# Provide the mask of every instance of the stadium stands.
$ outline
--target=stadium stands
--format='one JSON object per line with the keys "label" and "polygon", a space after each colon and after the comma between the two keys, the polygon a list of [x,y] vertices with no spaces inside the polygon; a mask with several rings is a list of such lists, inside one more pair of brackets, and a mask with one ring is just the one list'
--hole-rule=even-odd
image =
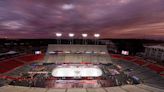
{"label": "stadium stands", "polygon": [[23,63],[15,60],[10,59],[12,60],[8,60],[2,61],[0,63],[1,69],[3,66],[3,68],[7,70],[3,72],[0,73],[3,73],[7,71],[9,71],[19,66],[23,65]]}
{"label": "stadium stands", "polygon": [[0,69],[0,73],[4,73],[8,71],[8,70],[1,67]]}
{"label": "stadium stands", "polygon": [[164,67],[156,64],[154,64],[145,60],[135,57],[129,56],[123,56],[116,54],[117,55],[114,54],[110,55],[114,58],[127,61],[132,62],[141,66],[144,66],[158,73],[160,73],[164,71]]}
{"label": "stadium stands", "polygon": [[135,57],[131,56],[125,56],[123,57],[122,58],[122,59],[130,61],[136,59]]}
{"label": "stadium stands", "polygon": [[37,55],[29,54],[31,55],[27,55],[20,57],[16,58],[18,59],[25,62],[31,62],[35,60],[39,60],[43,59],[44,55],[44,54]]}
{"label": "stadium stands", "polygon": [[111,57],[114,58],[118,59],[122,59],[122,56],[118,54],[111,54]]}
{"label": "stadium stands", "polygon": [[[112,60],[114,64],[120,65],[123,71],[124,70],[131,69],[130,73],[131,75],[135,75],[136,76],[142,80],[144,84],[153,86],[154,87],[159,88],[163,88],[164,82],[164,77],[163,79],[162,74],[156,74],[163,71],[163,68],[160,66],[154,65],[156,64],[148,63],[143,66],[141,65],[143,64],[138,64],[138,62],[137,63],[133,61],[137,60],[137,59],[130,61],[124,60],[121,58],[120,59],[121,55],[118,60],[118,57],[120,55],[115,55],[113,56],[118,56],[116,57],[117,59],[114,59]],[[138,61],[139,59],[140,60],[139,58]]]}
{"label": "stadium stands", "polygon": [[157,88],[150,86],[142,84],[138,84],[140,85],[127,85],[119,87],[113,87],[97,88],[75,88],[65,89],[67,88],[63,89],[53,89],[49,88],[47,89],[41,88],[28,87],[14,86],[6,86],[0,87],[1,91],[0,89],[0,92],[163,92],[163,89]]}
{"label": "stadium stands", "polygon": [[48,47],[47,53],[53,51],[61,51],[65,52],[66,51],[70,51],[71,53],[82,52],[103,52],[108,53],[107,48],[107,46],[105,45],[57,45],[49,44]]}
{"label": "stadium stands", "polygon": [[[131,56],[123,56],[115,54],[112,54],[111,56],[113,60],[112,61],[110,57],[108,54],[92,53],[75,53],[80,51],[79,50],[79,49],[85,52],[87,51],[92,52],[92,51],[99,52],[107,52],[106,48],[105,46],[101,46],[93,47],[94,46],[83,47],[70,45],[70,47],[65,47],[65,45],[56,47],[54,45],[50,45],[51,48],[48,48],[44,61],[52,63],[113,63],[113,64],[121,66],[121,69],[131,75],[135,75],[135,76],[143,81],[143,84],[135,85],[126,85],[114,87],[110,87],[92,88],[71,88],[67,89],[65,88],[61,89],[41,88],[30,87],[12,86],[4,86],[0,87],[0,92],[37,92],[35,91],[44,92],[139,92],[163,92],[164,78],[160,76],[163,76],[162,72],[164,71],[164,68],[155,64],[146,61],[140,58],[135,57]],[[10,59],[0,62],[0,74],[5,73],[11,70],[14,72],[12,72],[4,75],[9,79],[19,78],[19,76],[18,76],[20,72],[26,72],[28,71],[32,68],[28,66],[28,64],[33,62],[34,61],[43,61],[44,57],[44,54],[37,55],[30,54],[26,55]],[[50,54],[47,52],[51,51],[55,51],[53,50],[58,50],[63,52],[68,51],[72,52],[70,53]],[[4,84],[4,82],[1,78],[2,81],[0,81],[0,85]],[[130,73],[126,70],[131,69]],[[161,73],[160,75],[156,73]],[[70,50],[73,49],[75,50]],[[19,67],[22,66],[24,67]]]}
{"label": "stadium stands", "polygon": [[[48,49],[46,55],[46,60],[44,61],[54,63],[54,62],[57,63],[68,63],[66,62],[73,63],[87,62],[98,63],[111,63],[111,59],[108,55],[107,52],[108,54],[107,47],[104,45],[54,45],[50,44],[49,46],[48,44]],[[53,52],[54,51],[60,51],[64,53],[53,54],[49,54],[49,52]],[[68,51],[71,53],[65,53],[63,52],[68,52]]]}
{"label": "stadium stands", "polygon": [[28,63],[39,60],[42,60],[44,56],[43,54],[37,55],[29,54],[31,55],[27,55],[19,57],[13,58],[6,60],[0,61],[0,73],[5,73],[16,68],[25,64],[26,63]]}
{"label": "stadium stands", "polygon": [[164,67],[154,64],[151,63],[146,66],[147,67],[158,73],[163,72],[164,71]]}
{"label": "stadium stands", "polygon": [[164,77],[164,74],[160,74],[160,75]]}
{"label": "stadium stands", "polygon": [[146,62],[142,60],[134,60],[133,62],[139,65],[141,65],[141,66],[146,64]]}
{"label": "stadium stands", "polygon": [[65,63],[69,62],[72,63],[70,62],[75,63],[85,62],[100,63],[111,63],[111,58],[109,56],[105,55],[100,55],[86,54],[60,54],[56,55],[48,55],[46,56],[46,60],[44,61],[54,63],[54,62],[57,63]]}

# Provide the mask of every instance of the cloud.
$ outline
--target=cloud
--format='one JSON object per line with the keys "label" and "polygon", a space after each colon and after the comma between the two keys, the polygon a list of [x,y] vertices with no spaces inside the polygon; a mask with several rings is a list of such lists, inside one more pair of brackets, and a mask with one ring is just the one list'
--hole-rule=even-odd
{"label": "cloud", "polygon": [[[24,37],[28,34],[27,39],[31,35],[41,38],[43,37],[46,38],[53,37],[52,33],[60,31],[66,33],[75,32],[73,33],[79,34],[85,32],[87,32],[91,34],[96,33],[101,33],[101,37],[106,38],[112,38],[116,37],[125,38],[143,38],[146,36],[153,39],[163,37],[164,27],[164,0],[144,0],[146,1],[140,0],[68,0],[70,1],[64,0],[11,0],[7,0],[3,1],[0,1],[0,33],[3,33],[3,37],[7,36],[12,38],[13,37],[17,38]],[[4,29],[4,23],[9,21],[23,21],[23,27],[15,28],[11,27],[12,25],[19,27],[18,23],[12,24],[10,25],[10,31],[6,32]],[[15,33],[15,36],[12,36],[11,33]]]}

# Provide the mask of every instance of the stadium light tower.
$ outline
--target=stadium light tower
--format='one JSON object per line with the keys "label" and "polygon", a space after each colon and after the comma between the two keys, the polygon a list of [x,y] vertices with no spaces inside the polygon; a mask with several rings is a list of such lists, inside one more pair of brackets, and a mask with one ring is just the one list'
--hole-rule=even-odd
{"label": "stadium light tower", "polygon": [[87,33],[83,33],[82,35],[83,39],[83,43],[86,44],[86,39],[84,39],[88,37],[88,34]]}
{"label": "stadium light tower", "polygon": [[70,44],[73,43],[73,37],[76,35],[74,33],[70,33],[67,35],[71,38],[70,43]]}
{"label": "stadium light tower", "polygon": [[98,38],[99,40],[100,34],[96,33],[94,34],[95,40],[95,45],[97,45],[98,41],[97,42]]}
{"label": "stadium light tower", "polygon": [[56,33],[57,41],[57,45],[59,43],[60,44],[61,43],[61,39],[60,39],[62,35],[62,33]]}

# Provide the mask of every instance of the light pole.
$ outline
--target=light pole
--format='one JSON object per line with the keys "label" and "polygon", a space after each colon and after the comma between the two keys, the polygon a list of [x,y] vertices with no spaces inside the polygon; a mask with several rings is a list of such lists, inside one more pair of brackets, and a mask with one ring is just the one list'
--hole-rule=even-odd
{"label": "light pole", "polygon": [[[62,35],[62,33],[56,33],[57,40],[57,44],[61,44],[61,39],[60,38]],[[58,38],[59,38],[59,39],[58,40]]]}
{"label": "light pole", "polygon": [[95,40],[95,44],[96,46],[98,42],[97,41],[100,36],[100,34],[96,33],[94,34]]}
{"label": "light pole", "polygon": [[70,33],[67,35],[71,38],[70,43],[71,45],[73,42],[73,37],[76,35],[74,33]]}
{"label": "light pole", "polygon": [[89,34],[83,33],[82,35],[83,39],[83,43],[86,44],[86,39],[88,35]]}

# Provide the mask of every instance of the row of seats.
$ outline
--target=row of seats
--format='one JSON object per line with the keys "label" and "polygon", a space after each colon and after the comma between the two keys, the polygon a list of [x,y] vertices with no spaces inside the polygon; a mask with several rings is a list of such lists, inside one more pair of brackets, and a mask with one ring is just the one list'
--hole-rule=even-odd
{"label": "row of seats", "polygon": [[4,73],[14,69],[14,68],[24,65],[25,63],[29,63],[33,61],[40,60],[42,60],[44,56],[43,54],[37,55],[29,54],[31,55],[20,56],[22,57],[17,57],[12,59],[1,61],[0,62],[0,73]]}
{"label": "row of seats", "polygon": [[122,56],[118,54],[111,54],[111,57],[114,58],[118,59],[122,59]]}
{"label": "row of seats", "polygon": [[55,45],[52,44],[48,45],[48,47],[47,54],[48,52],[57,51],[63,51],[64,52],[69,51],[73,53],[80,52],[87,52],[85,51],[90,52],[95,52],[100,53],[98,52],[103,52],[107,53],[108,51],[107,50],[107,46],[105,45]]}
{"label": "row of seats", "polygon": [[96,88],[72,88],[58,89],[52,88],[54,89],[50,88],[41,88],[29,87],[13,86],[6,86],[0,87],[0,91],[1,90],[0,92],[159,92],[163,92],[163,89],[158,88],[142,84],[138,84],[140,85],[128,85],[117,87],[112,87]]}
{"label": "row of seats", "polygon": [[3,73],[11,70],[16,67],[20,66],[24,64],[25,63],[14,60],[10,59],[12,60],[1,61],[0,63],[1,69],[0,67],[0,72]]}
{"label": "row of seats", "polygon": [[51,63],[79,63],[83,62],[96,63],[113,63],[111,61],[111,57],[110,59],[109,55],[98,55],[86,54],[88,55],[84,54],[68,54],[62,55],[58,54],[60,55],[49,55],[45,58],[48,58],[44,61]]}
{"label": "row of seats", "polygon": [[151,63],[145,66],[157,72],[158,73],[163,72],[164,71],[164,67],[154,64]]}
{"label": "row of seats", "polygon": [[123,56],[116,54],[117,55],[114,54],[110,55],[114,58],[120,59],[132,62],[141,66],[144,66],[158,73],[164,72],[164,67],[162,66],[160,66],[156,64],[154,64],[150,62],[148,62],[142,59],[136,58],[138,57],[128,56]]}
{"label": "row of seats", "polygon": [[[50,44],[48,45],[47,54],[45,60],[46,62],[57,63],[79,63],[83,62],[96,63],[111,63],[111,59],[109,55],[105,54],[108,53],[107,48],[107,46],[105,45],[58,45]],[[49,54],[49,52],[56,52],[54,51],[63,52],[72,52],[68,54]],[[94,53],[95,52],[97,53]],[[95,54],[92,54],[93,53]]]}
{"label": "row of seats", "polygon": [[21,56],[23,57],[19,57],[16,59],[26,62],[31,62],[35,60],[41,60],[45,57],[44,56],[43,54],[33,55],[32,53],[31,55]]}
{"label": "row of seats", "polygon": [[8,71],[7,69],[1,68],[0,69],[0,73],[4,73]]}
{"label": "row of seats", "polygon": [[161,74],[159,75],[164,77],[164,74]]}
{"label": "row of seats", "polygon": [[130,70],[130,75],[133,75],[141,79],[145,84],[154,85],[159,86],[157,87],[162,87],[164,82],[164,77],[163,77],[155,72],[151,71],[152,70],[146,67],[144,67],[134,63],[135,62],[131,62],[120,59],[113,59],[113,63],[120,66],[122,70],[127,71],[130,69],[131,71]]}
{"label": "row of seats", "polygon": [[126,56],[121,58],[124,58],[122,59],[126,60],[130,61],[136,59],[135,57],[131,56]]}
{"label": "row of seats", "polygon": [[146,64],[147,63],[143,60],[139,59],[135,60],[133,62],[139,65],[141,65],[141,66]]}

